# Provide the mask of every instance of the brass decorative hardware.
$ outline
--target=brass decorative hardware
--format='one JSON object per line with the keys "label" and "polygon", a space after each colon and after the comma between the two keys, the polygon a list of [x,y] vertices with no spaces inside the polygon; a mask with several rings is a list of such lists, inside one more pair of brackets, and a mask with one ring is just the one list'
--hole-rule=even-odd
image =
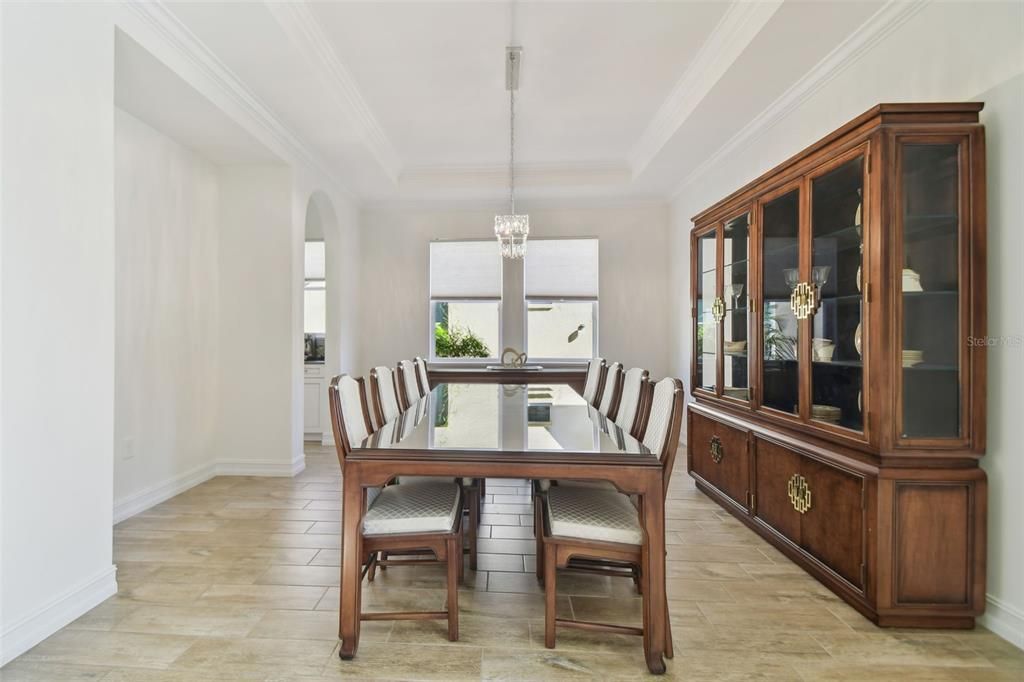
{"label": "brass decorative hardware", "polygon": [[789,480],[787,488],[789,498],[792,504],[793,508],[801,514],[805,513],[812,507],[812,500],[811,491],[805,478],[799,474],[794,474]]}
{"label": "brass decorative hardware", "polygon": [[717,297],[714,301],[712,307],[712,314],[716,322],[721,323],[725,316],[725,304],[723,298]]}
{"label": "brass decorative hardware", "polygon": [[713,436],[710,440],[710,454],[711,458],[716,464],[721,462],[724,456],[724,450],[721,441],[718,436]]}
{"label": "brass decorative hardware", "polygon": [[808,282],[800,282],[794,288],[792,292],[790,301],[792,309],[797,319],[806,319],[815,313],[820,303],[817,287],[813,284]]}

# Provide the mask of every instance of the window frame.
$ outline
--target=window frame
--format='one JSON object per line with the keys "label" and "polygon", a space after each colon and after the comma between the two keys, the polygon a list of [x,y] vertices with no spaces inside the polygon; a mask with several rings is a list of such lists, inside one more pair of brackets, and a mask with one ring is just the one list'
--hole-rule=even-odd
{"label": "window frame", "polygon": [[[568,365],[573,364],[586,365],[594,358],[599,356],[599,299],[588,297],[542,297],[528,298],[524,296],[523,315],[524,347],[530,361],[564,364]],[[534,356],[530,355],[529,344],[529,306],[534,305],[554,304],[557,303],[590,303],[592,307],[592,322],[593,338],[591,355],[587,358]]]}
{"label": "window frame", "polygon": [[[470,365],[474,366],[499,363],[501,350],[504,346],[504,334],[502,304],[502,299],[464,297],[460,298],[428,298],[428,352],[427,361],[432,364],[445,365]],[[498,354],[483,358],[449,358],[436,356],[435,333],[435,312],[437,303],[492,303],[497,305],[498,323],[498,348],[491,351]]]}

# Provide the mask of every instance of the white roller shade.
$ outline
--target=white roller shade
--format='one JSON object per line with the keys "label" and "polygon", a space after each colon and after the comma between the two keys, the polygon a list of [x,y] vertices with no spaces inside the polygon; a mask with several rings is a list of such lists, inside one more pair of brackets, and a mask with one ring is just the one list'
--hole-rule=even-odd
{"label": "white roller shade", "polygon": [[489,299],[500,300],[502,291],[501,259],[497,240],[481,241],[447,241],[430,243],[430,295],[432,299]]}
{"label": "white roller shade", "polygon": [[305,279],[325,279],[325,243],[321,241],[316,242],[308,241],[305,244]]}
{"label": "white roller shade", "polygon": [[525,292],[528,299],[597,299],[599,291],[599,257],[598,238],[530,240],[525,260]]}

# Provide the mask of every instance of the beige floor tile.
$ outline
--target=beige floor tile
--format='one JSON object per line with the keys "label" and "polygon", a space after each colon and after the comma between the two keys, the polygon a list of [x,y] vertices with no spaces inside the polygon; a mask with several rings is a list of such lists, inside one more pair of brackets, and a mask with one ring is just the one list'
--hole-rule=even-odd
{"label": "beige floor tile", "polygon": [[529,621],[494,617],[467,616],[460,613],[460,636],[458,642],[452,643],[447,640],[447,620],[413,621],[396,621],[388,640],[389,644],[402,643],[512,648],[526,648],[530,646]]}
{"label": "beige floor tile", "polygon": [[[270,610],[265,612],[259,621],[247,635],[252,638],[279,639],[314,639],[334,642],[338,641],[339,617],[337,611]],[[386,641],[392,629],[393,621],[370,621],[361,623],[360,634],[360,642],[373,641]]]}
{"label": "beige floor tile", "polygon": [[595,653],[587,651],[555,650],[530,651],[485,649],[483,653],[482,680],[597,680],[648,679],[649,675],[640,648],[633,655]]}
{"label": "beige floor tile", "polygon": [[327,590],[323,587],[284,585],[212,585],[198,599],[199,605],[213,607],[219,606],[234,607],[244,607],[276,609],[314,609]]}
{"label": "beige floor tile", "polygon": [[21,658],[4,667],[0,672],[0,679],[4,682],[97,682],[102,679],[106,679],[110,671],[109,667],[53,663],[31,661]]}
{"label": "beige floor tile", "polygon": [[532,527],[520,526],[494,526],[491,531],[490,537],[500,539],[534,539],[534,535]]}
{"label": "beige floor tile", "polygon": [[207,589],[209,585],[177,584],[157,583],[153,582],[137,584],[119,582],[117,595],[120,600],[136,602],[182,605],[192,603]]}
{"label": "beige floor tile", "polygon": [[482,649],[470,646],[451,646],[366,642],[360,642],[359,650],[354,659],[345,662],[333,655],[324,669],[323,676],[330,679],[449,680],[481,680]]}
{"label": "beige floor tile", "polygon": [[262,565],[235,565],[223,563],[203,563],[191,565],[187,564],[161,566],[155,571],[148,575],[147,582],[156,583],[180,583],[210,585],[215,584],[252,584],[267,569]]}
{"label": "beige floor tile", "polygon": [[339,584],[340,578],[340,570],[334,567],[326,566],[275,566],[270,567],[256,580],[256,584],[327,586],[335,586]]}
{"label": "beige floor tile", "polygon": [[327,566],[331,566],[340,568],[340,562],[341,554],[340,550],[322,549],[309,561],[309,565]]}
{"label": "beige floor tile", "polygon": [[[98,605],[68,625],[68,629],[96,630],[108,631],[129,614],[143,606],[139,603],[114,597]],[[0,680],[4,679],[0,675]]]}
{"label": "beige floor tile", "polygon": [[796,604],[792,603],[754,606],[747,604],[738,604],[722,602],[698,602],[701,611],[712,624],[719,627],[754,628],[763,627],[764,623],[771,623],[773,627],[788,630],[811,631],[827,631],[849,633],[851,628],[824,607],[816,605],[809,599],[807,604]]}
{"label": "beige floor tile", "polygon": [[26,653],[18,660],[26,662],[54,662],[58,663],[115,667],[134,667],[165,668],[186,651],[196,639],[190,637],[65,629],[52,636]]}
{"label": "beige floor tile", "polygon": [[[507,618],[514,619],[529,619],[544,615],[544,597],[540,595],[505,593],[477,592],[460,593],[460,613],[464,615],[490,617],[497,613]],[[556,613],[559,618],[572,618],[572,612],[569,597],[560,595],[557,599]]]}
{"label": "beige floor tile", "polygon": [[316,640],[236,638],[209,638],[198,640],[175,661],[173,667],[180,670],[195,671],[200,674],[215,673],[226,680],[254,674],[271,675],[284,675],[295,677],[320,675],[337,645],[333,642]]}
{"label": "beige floor tile", "polygon": [[814,637],[834,659],[851,663],[858,663],[869,659],[878,665],[913,665],[939,667],[992,667],[991,663],[982,655],[949,633],[922,632],[911,634],[881,632],[877,633],[816,633]]}
{"label": "beige floor tile", "polygon": [[113,627],[113,631],[192,636],[199,637],[244,636],[255,626],[264,611],[257,609],[232,609],[219,606],[210,608],[197,607],[159,606],[143,606],[134,610],[118,621]]}
{"label": "beige floor tile", "polygon": [[524,572],[525,568],[522,554],[502,554],[478,553],[478,569],[488,571]]}
{"label": "beige floor tile", "polygon": [[535,574],[522,572],[515,573],[491,571],[489,575],[487,587],[488,592],[538,594],[544,594],[544,588],[540,586]]}

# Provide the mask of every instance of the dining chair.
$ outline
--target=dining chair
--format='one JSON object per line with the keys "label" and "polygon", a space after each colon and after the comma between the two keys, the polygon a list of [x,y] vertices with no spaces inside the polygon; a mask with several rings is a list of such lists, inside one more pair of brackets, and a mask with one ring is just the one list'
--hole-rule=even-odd
{"label": "dining chair", "polygon": [[373,409],[376,416],[376,424],[377,428],[398,417],[401,412],[401,408],[399,404],[394,371],[384,365],[372,368],[370,372],[371,393],[373,401]]}
{"label": "dining chair", "polygon": [[426,361],[421,357],[418,356],[413,360],[417,367],[419,381],[421,389],[421,394],[425,395],[431,391],[431,387],[429,382],[429,378]]}
{"label": "dining chair", "polygon": [[642,438],[643,434],[639,433],[638,426],[641,421],[642,403],[646,400],[649,381],[649,370],[634,367],[624,373],[622,387],[616,413],[613,420],[618,426],[636,438]]}
{"label": "dining chair", "polygon": [[417,369],[413,361],[405,360],[401,360],[397,365],[397,385],[400,387],[399,394],[403,410],[407,409],[424,395],[420,387]]}
{"label": "dining chair", "polygon": [[600,400],[605,377],[606,365],[604,358],[594,358],[589,362],[583,393],[583,398],[591,405],[597,407]]}
{"label": "dining chair", "polygon": [[[592,487],[570,486],[552,486],[543,497],[543,556],[536,557],[544,566],[545,612],[545,647],[554,649],[556,638],[556,626],[561,626],[643,636],[650,624],[647,620],[650,609],[644,608],[644,621],[641,628],[556,618],[557,570],[568,568],[570,560],[577,557],[626,569],[619,572],[621,576],[639,580],[639,590],[645,600],[651,598],[649,578],[641,569],[645,547],[640,512],[629,496],[616,491]],[[678,379],[664,378],[654,386],[647,431],[641,443],[652,453],[657,453],[662,464],[664,485],[661,494],[666,495],[680,435],[684,399],[682,383]],[[666,656],[673,657],[670,624],[666,622]]]}
{"label": "dining chair", "polygon": [[[389,367],[377,367],[370,371],[373,384],[374,410],[378,419],[377,428],[396,419],[418,399],[418,373],[413,362],[403,360],[398,363],[397,372],[392,373]],[[457,479],[427,476],[400,476],[394,482],[398,484],[433,482],[458,482],[463,486],[466,506],[469,516],[469,546],[470,568],[475,571],[477,567],[479,519],[482,513],[484,482],[480,479],[467,478]],[[389,374],[393,375],[390,382],[385,377]],[[371,581],[374,573],[371,569]],[[390,395],[387,389],[391,386]],[[382,567],[388,564],[381,562]],[[416,386],[414,390],[410,383]]]}
{"label": "dining chair", "polygon": [[[364,491],[364,512],[360,536],[360,556],[366,556],[362,572],[364,578],[379,565],[420,565],[442,563],[447,566],[447,590],[446,611],[387,612],[362,613],[358,600],[341,604],[343,609],[359,608],[359,618],[364,621],[442,619],[447,620],[449,641],[457,641],[459,636],[458,586],[463,576],[463,489],[452,481],[436,480],[429,482],[389,486],[378,490],[372,498]],[[343,472],[345,459],[353,447],[366,438],[369,432],[369,419],[364,386],[360,380],[345,374],[333,377],[329,389],[329,406],[339,463]],[[423,551],[431,553],[435,560],[411,559],[378,559],[386,553],[397,554],[418,553]]]}
{"label": "dining chair", "polygon": [[615,362],[607,367],[603,391],[598,409],[605,417],[614,421],[614,418],[619,405],[623,382],[623,368],[620,362]]}

